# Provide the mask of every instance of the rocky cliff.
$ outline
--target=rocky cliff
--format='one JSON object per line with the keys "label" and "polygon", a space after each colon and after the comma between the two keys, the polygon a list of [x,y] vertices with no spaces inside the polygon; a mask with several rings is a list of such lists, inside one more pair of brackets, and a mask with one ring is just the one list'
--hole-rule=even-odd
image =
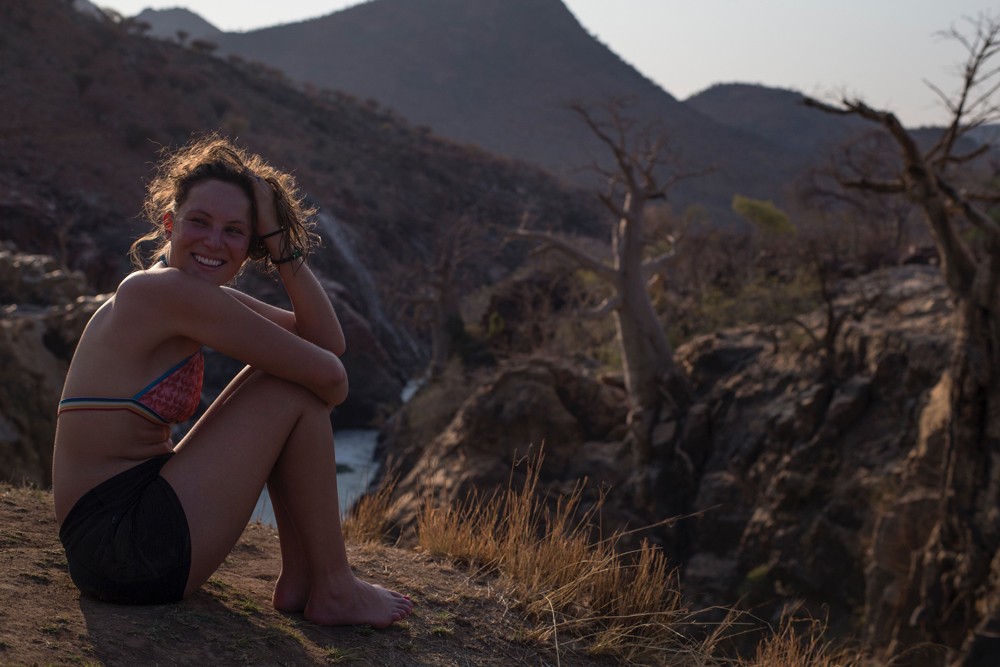
{"label": "rocky cliff", "polygon": [[[894,602],[881,584],[886,572],[908,560],[919,516],[887,515],[888,500],[901,492],[900,469],[919,439],[916,417],[943,370],[950,346],[951,306],[936,267],[906,266],[865,276],[844,285],[837,312],[852,312],[836,338],[836,373],[822,375],[819,354],[803,327],[820,333],[826,324],[824,312],[814,313],[797,324],[722,331],[689,341],[677,352],[694,383],[698,397],[682,425],[664,422],[656,431],[659,442],[670,442],[681,427],[680,446],[687,456],[690,476],[660,474],[655,497],[643,503],[626,491],[633,472],[623,447],[624,394],[613,378],[596,378],[557,359],[530,359],[475,373],[452,368],[451,384],[479,386],[474,392],[449,390],[440,383],[425,387],[382,433],[386,458],[402,462],[396,497],[397,520],[404,526],[426,497],[457,501],[473,488],[488,489],[511,478],[511,461],[544,444],[543,484],[551,494],[570,490],[575,480],[588,478],[592,502],[605,487],[604,529],[652,527],[635,535],[657,540],[682,566],[684,591],[703,607],[740,604],[770,622],[792,605],[829,620],[836,632],[854,632],[862,623],[869,640],[878,643],[883,606]],[[683,510],[688,518],[660,526],[670,508]],[[914,512],[929,499],[914,497]]]}
{"label": "rocky cliff", "polygon": [[0,480],[46,487],[51,483],[52,444],[55,426],[55,412],[71,354],[90,316],[106,297],[89,295],[82,274],[68,271],[49,256],[18,253],[12,244],[0,242],[0,418]]}

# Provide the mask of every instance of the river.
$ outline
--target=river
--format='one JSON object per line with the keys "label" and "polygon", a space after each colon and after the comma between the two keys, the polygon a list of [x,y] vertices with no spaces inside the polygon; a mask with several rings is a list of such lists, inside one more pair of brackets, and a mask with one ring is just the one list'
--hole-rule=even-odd
{"label": "river", "polygon": [[[365,492],[369,482],[377,471],[377,464],[374,460],[374,452],[378,434],[377,430],[362,430],[340,430],[335,432],[335,447],[338,466],[337,482],[341,514],[345,513],[357,498]],[[269,497],[265,487],[250,520],[275,526],[275,519]]]}

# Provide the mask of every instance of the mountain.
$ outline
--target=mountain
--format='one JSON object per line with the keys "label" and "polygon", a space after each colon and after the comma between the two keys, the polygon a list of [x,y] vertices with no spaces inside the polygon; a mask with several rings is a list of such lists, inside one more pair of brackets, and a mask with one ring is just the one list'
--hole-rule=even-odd
{"label": "mountain", "polygon": [[534,162],[560,176],[592,186],[600,182],[585,168],[595,162],[608,165],[609,152],[566,104],[574,100],[597,106],[612,99],[629,99],[627,115],[640,124],[660,123],[686,170],[715,166],[712,175],[683,182],[673,199],[678,208],[696,203],[726,214],[733,193],[762,197],[779,196],[784,183],[800,166],[793,153],[747,128],[723,124],[672,97],[618,57],[586,31],[560,0],[373,0],[319,18],[242,33],[215,34],[220,54],[232,54],[265,63],[311,85],[339,90],[393,109],[412,122],[453,140],[473,144],[494,153]]}
{"label": "mountain", "polygon": [[783,149],[802,162],[808,162],[826,151],[871,128],[871,124],[855,116],[848,118],[821,113],[802,104],[804,95],[795,91],[742,83],[716,84],[684,101],[687,106],[718,123],[735,130],[752,133]]}
{"label": "mountain", "polygon": [[[0,118],[0,210],[0,237],[15,241],[26,251],[53,254],[81,270],[100,288],[110,287],[104,274],[120,271],[128,236],[143,225],[136,217],[151,166],[161,147],[181,144],[194,133],[220,130],[295,173],[303,189],[322,209],[347,227],[376,268],[423,259],[447,219],[471,213],[497,224],[516,224],[528,203],[558,224],[593,233],[598,215],[589,195],[560,183],[541,170],[433,136],[396,116],[345,96],[310,94],[296,89],[267,68],[215,58],[169,41],[144,38],[121,25],[72,11],[67,3],[50,0],[12,0],[0,4],[0,101],[6,111]],[[56,225],[62,223],[68,248],[56,247]],[[27,202],[41,202],[22,222],[18,212]],[[95,238],[113,245],[100,249],[87,245]]]}
{"label": "mountain", "polygon": [[146,8],[134,18],[138,21],[147,23],[151,28],[149,34],[156,37],[171,39],[177,39],[179,34],[183,33],[189,39],[197,39],[212,40],[218,38],[222,31],[194,12],[183,8],[173,8],[160,10]]}
{"label": "mountain", "polygon": [[[523,260],[526,249],[503,243],[493,228],[515,227],[529,206],[557,228],[592,234],[599,226],[599,204],[591,194],[566,186],[541,170],[429,135],[396,116],[344,96],[308,95],[264,67],[220,59],[170,41],[144,38],[126,24],[77,12],[62,0],[6,0],[0,4],[0,129],[0,241],[12,242],[22,254],[51,255],[58,266],[84,274],[88,293],[110,291],[130,269],[125,251],[147,226],[137,215],[160,148],[184,143],[194,134],[221,130],[278,166],[293,171],[304,193],[321,209],[319,232],[324,243],[311,262],[344,316],[355,323],[353,352],[367,358],[344,359],[367,378],[351,391],[355,406],[343,412],[359,425],[399,399],[402,382],[421,367],[419,340],[402,323],[392,284],[416,275],[437,258],[440,241],[465,217],[482,223],[489,252],[478,258],[462,286],[470,291],[507,274]],[[284,299],[279,285],[250,271],[240,277],[240,286],[271,301]],[[17,313],[32,313],[22,294],[13,296]]]}

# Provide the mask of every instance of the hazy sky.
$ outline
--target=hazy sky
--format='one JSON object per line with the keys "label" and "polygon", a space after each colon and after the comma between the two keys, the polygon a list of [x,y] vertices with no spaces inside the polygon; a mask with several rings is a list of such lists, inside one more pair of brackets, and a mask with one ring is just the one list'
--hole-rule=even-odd
{"label": "hazy sky", "polygon": [[[964,18],[1000,10],[998,0],[563,0],[582,25],[611,49],[680,100],[717,83],[744,82],[791,89],[822,97],[842,92],[863,97],[868,103],[892,110],[908,125],[943,123],[944,111],[925,81],[930,81],[950,93],[958,82],[955,71],[966,55],[956,42],[942,39],[937,33],[950,27],[968,27]],[[92,0],[130,17],[146,7],[187,7],[224,31],[241,31],[317,17],[359,3],[355,0]]]}

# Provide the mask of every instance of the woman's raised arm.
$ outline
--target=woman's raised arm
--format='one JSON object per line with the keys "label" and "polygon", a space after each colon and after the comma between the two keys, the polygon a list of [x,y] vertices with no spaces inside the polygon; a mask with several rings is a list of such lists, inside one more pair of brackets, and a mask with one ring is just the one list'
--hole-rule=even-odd
{"label": "woman's raised arm", "polygon": [[275,208],[275,197],[273,187],[264,179],[255,178],[254,183],[257,211],[257,235],[262,238],[275,265],[286,292],[291,300],[294,317],[294,331],[303,338],[339,356],[345,352],[346,344],[342,328],[328,296],[316,277],[301,257],[295,257],[295,249],[284,243]]}

